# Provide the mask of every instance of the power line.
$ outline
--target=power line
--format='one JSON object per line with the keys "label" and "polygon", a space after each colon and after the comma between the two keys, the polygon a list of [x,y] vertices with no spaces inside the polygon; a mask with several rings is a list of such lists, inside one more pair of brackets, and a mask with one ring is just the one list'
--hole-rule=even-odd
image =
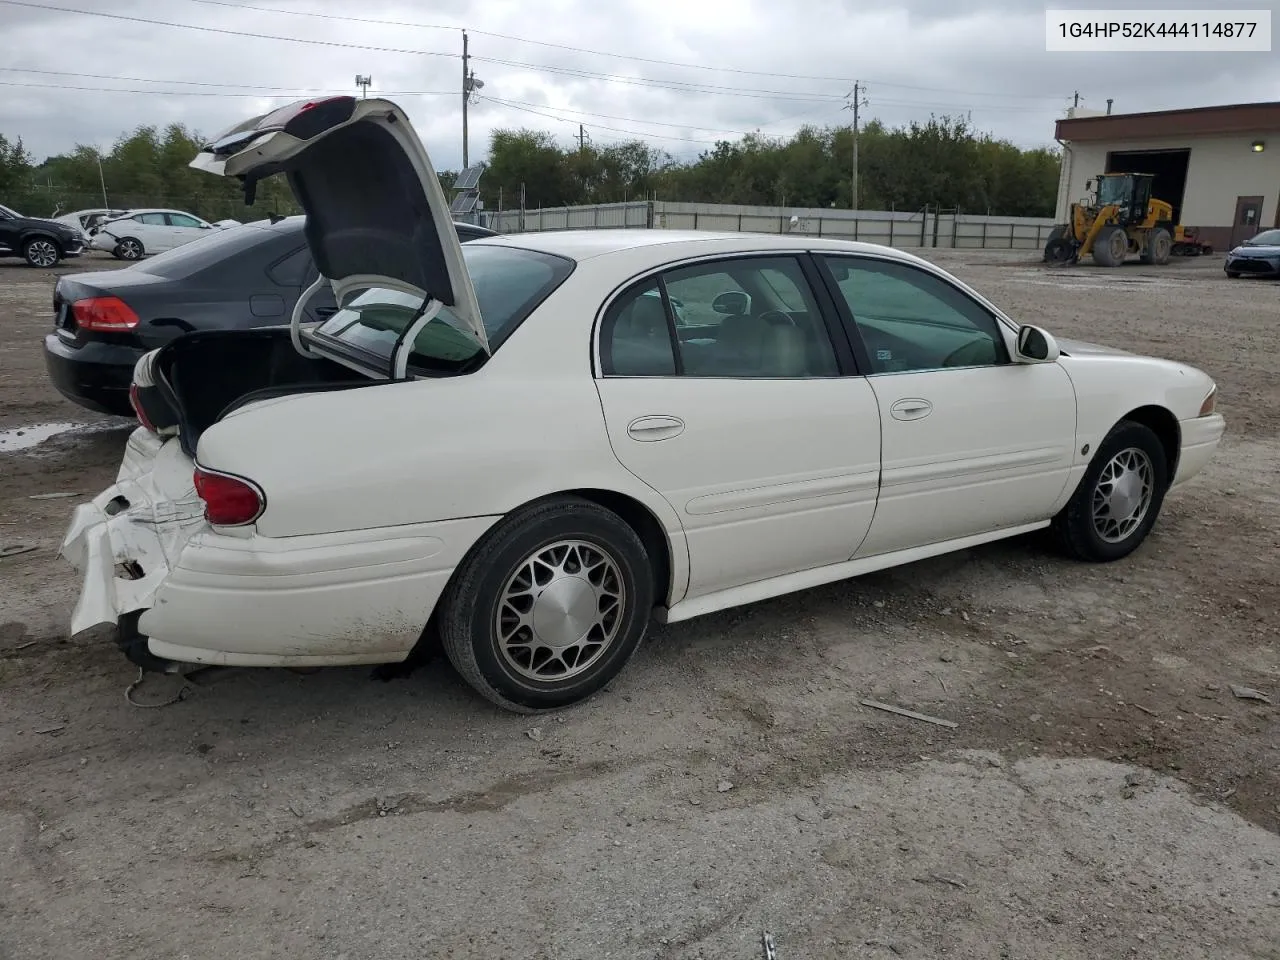
{"label": "power line", "polygon": [[[573,52],[638,62],[723,73],[846,84],[855,82],[855,78],[824,75],[793,74],[668,60],[587,48],[465,27],[472,34]],[[440,30],[463,30],[460,26],[414,22],[297,10],[220,0],[187,0],[191,2],[239,9],[317,19],[409,28]],[[1056,95],[1013,94],[995,91],[978,92],[957,90],[950,87],[929,87],[874,81],[881,86],[919,90],[929,92],[946,92],[966,96],[988,96],[1015,99],[1061,99]],[[519,66],[538,69],[541,65],[522,63]]]}
{"label": "power line", "polygon": [[[500,58],[472,56],[473,60],[540,72],[674,90],[767,99],[838,103],[843,101],[842,95],[805,91],[785,91],[732,87],[693,82],[643,77],[627,77],[586,70]],[[411,55],[456,58],[459,54],[442,51],[429,51],[267,34],[98,11],[47,5],[23,0],[0,0],[0,4],[227,35],[319,46]],[[676,67],[787,78],[839,82],[839,78],[830,78],[713,67],[588,50],[561,44],[530,40],[526,42],[592,54],[657,63]],[[292,11],[234,3],[224,0],[189,0],[264,12],[282,13],[325,19],[394,26],[452,30],[463,28],[300,11]],[[941,91],[962,95],[1023,98],[1040,100],[1059,99],[1043,95],[1009,94],[991,92],[967,92],[943,88],[916,87],[885,82],[881,85],[909,89]],[[486,31],[471,32],[520,42],[522,38]]]}
{"label": "power line", "polygon": [[[120,93],[191,97],[215,97],[261,99],[277,99],[291,96],[332,95],[350,95],[350,89],[329,89],[289,90],[279,87],[275,93],[249,93],[176,90],[161,90],[153,88],[106,88],[102,87],[64,84],[51,84],[17,81],[0,81],[0,85],[11,87],[83,91],[98,93]],[[383,95],[400,96],[433,96],[452,95],[453,91],[390,91]]]}
{"label": "power line", "polygon": [[522,107],[552,109],[562,113],[574,114],[580,116],[659,126],[685,130],[696,130],[706,132],[735,134],[742,136],[750,135],[749,131],[701,126],[697,124],[664,122],[612,115],[600,114],[563,107],[552,107],[542,104],[491,97],[487,97],[490,101],[515,108]]}
{"label": "power line", "polygon": [[[592,124],[593,129],[609,131],[639,138],[652,138],[713,145],[718,141],[666,135],[629,130],[596,124]],[[520,106],[492,97],[485,96],[480,99],[508,108],[562,122],[578,125],[580,121],[526,107]]]}
{"label": "power line", "polygon": [[[0,71],[11,73],[27,73],[40,75],[61,76],[83,79],[96,79],[126,82],[156,83],[183,86],[213,87],[265,91],[273,91],[281,95],[296,93],[303,95],[318,94],[341,94],[349,91],[317,88],[280,87],[260,85],[172,79],[160,79],[125,76],[107,75],[18,67],[0,67]],[[397,91],[398,95],[409,95],[449,94],[453,91]],[[171,91],[177,95],[185,91]]]}
{"label": "power line", "polygon": [[169,27],[216,34],[336,48],[346,48],[377,52],[424,56],[456,58],[458,54],[438,51],[429,51],[390,47],[258,33],[205,25],[189,24],[108,12],[53,6],[21,0],[0,0],[0,4],[47,11],[98,17],[122,21]]}

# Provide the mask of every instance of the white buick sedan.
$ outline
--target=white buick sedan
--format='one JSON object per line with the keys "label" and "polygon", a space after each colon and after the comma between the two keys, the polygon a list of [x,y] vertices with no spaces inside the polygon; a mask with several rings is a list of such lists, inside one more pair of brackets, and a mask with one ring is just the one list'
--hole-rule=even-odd
{"label": "white buick sedan", "polygon": [[[1113,561],[1138,548],[1153,526],[1167,492],[1205,467],[1225,430],[1212,379],[1191,366],[1068,341],[1012,319],[974,290],[918,257],[881,246],[800,237],[634,230],[525,234],[459,243],[436,174],[402,110],[385,100],[344,97],[293,106],[239,125],[208,146],[192,166],[245,182],[284,172],[306,212],[308,242],[323,279],[301,298],[290,328],[187,334],[139,361],[132,393],[141,424],[130,438],[117,483],[75,513],[62,552],[84,575],[71,631],[115,623],[124,652],[143,668],[176,669],[179,663],[293,667],[401,661],[435,638],[464,678],[489,700],[513,710],[555,709],[593,694],[624,668],[653,619],[668,623],[1051,526],[1069,553],[1085,561]],[[341,310],[317,325],[301,324],[302,306],[320,283],[331,283]]]}

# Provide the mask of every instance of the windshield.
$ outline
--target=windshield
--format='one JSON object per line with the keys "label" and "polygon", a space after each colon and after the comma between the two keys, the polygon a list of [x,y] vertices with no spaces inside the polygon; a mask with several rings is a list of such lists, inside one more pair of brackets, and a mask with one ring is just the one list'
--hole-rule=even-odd
{"label": "windshield", "polygon": [[1106,205],[1113,204],[1124,205],[1128,203],[1130,198],[1130,179],[1122,177],[1117,178],[1102,178],[1099,183],[1098,194],[1098,201],[1100,205]]}
{"label": "windshield", "polygon": [[[464,261],[471,276],[491,350],[496,350],[530,313],[569,276],[575,265],[571,260],[535,251],[473,242],[462,245]],[[375,359],[377,366],[389,369],[397,338],[413,321],[422,305],[422,298],[374,286],[362,292],[313,332],[313,337],[330,340]],[[409,369],[424,373],[461,372],[472,369],[485,353],[463,324],[446,306],[416,335],[409,359]]]}
{"label": "windshield", "polygon": [[1280,229],[1261,232],[1245,242],[1246,246],[1280,246]]}

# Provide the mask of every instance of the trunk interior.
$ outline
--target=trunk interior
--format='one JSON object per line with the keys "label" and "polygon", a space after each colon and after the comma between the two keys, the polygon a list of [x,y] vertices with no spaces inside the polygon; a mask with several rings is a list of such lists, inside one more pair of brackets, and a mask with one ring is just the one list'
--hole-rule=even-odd
{"label": "trunk interior", "polygon": [[153,369],[155,386],[139,390],[139,400],[156,427],[178,426],[181,446],[192,458],[201,434],[229,412],[252,401],[301,393],[356,388],[380,383],[332,361],[302,357],[294,348],[288,328],[244,331],[211,331],[186,335],[165,346],[156,356]]}

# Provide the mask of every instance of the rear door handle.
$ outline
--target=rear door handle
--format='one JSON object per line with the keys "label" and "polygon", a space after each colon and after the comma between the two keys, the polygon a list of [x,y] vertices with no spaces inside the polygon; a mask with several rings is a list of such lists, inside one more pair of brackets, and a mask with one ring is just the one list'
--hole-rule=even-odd
{"label": "rear door handle", "polygon": [[637,418],[629,423],[627,429],[628,435],[633,439],[643,442],[649,442],[667,439],[677,436],[684,431],[686,424],[678,418],[671,416],[650,415]]}
{"label": "rear door handle", "polygon": [[898,400],[894,403],[890,410],[892,416],[896,419],[903,421],[918,420],[928,416],[932,411],[932,404],[927,400],[916,398]]}

